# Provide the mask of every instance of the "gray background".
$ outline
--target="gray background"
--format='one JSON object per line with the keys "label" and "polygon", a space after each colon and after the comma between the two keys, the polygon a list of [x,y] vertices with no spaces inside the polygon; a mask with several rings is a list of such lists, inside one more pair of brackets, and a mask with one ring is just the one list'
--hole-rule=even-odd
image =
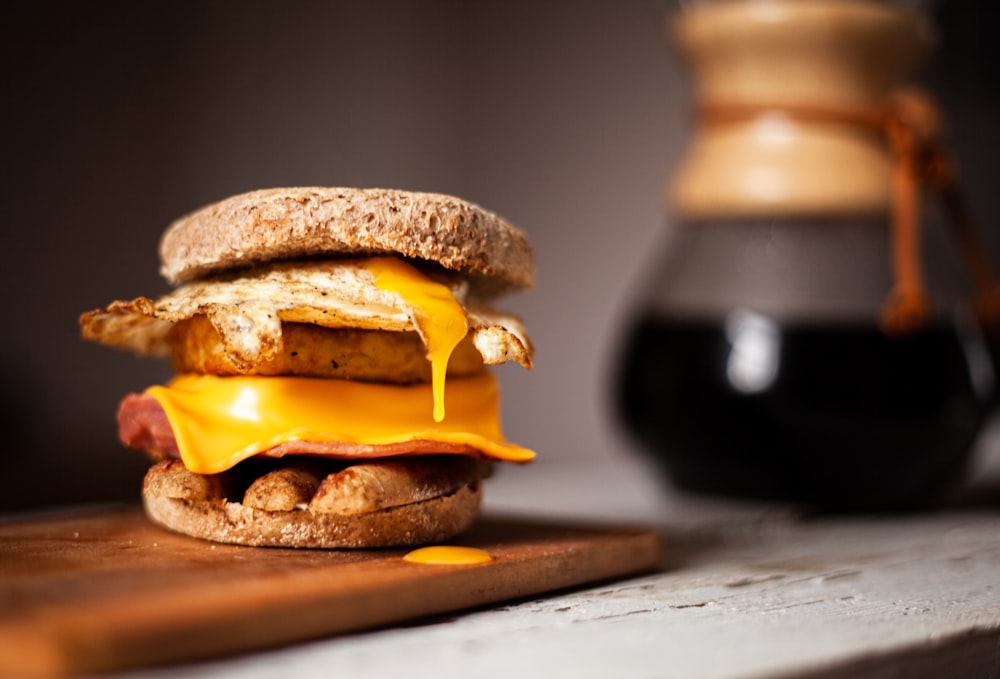
{"label": "gray background", "polygon": [[[146,460],[116,444],[114,412],[121,395],[167,378],[168,366],[80,342],[75,318],[83,311],[122,298],[167,291],[157,272],[156,243],[170,220],[204,204],[247,189],[285,185],[378,186],[452,193],[498,211],[525,230],[536,244],[539,272],[537,290],[508,300],[505,307],[522,315],[537,346],[536,369],[502,368],[507,435],[553,461],[610,459],[635,453],[613,420],[608,390],[631,295],[669,228],[662,201],[663,183],[680,157],[689,128],[689,95],[682,70],[665,39],[664,24],[674,4],[650,0],[376,1],[364,2],[33,2],[8,12],[0,31],[3,71],[2,292],[3,330],[0,339],[0,422],[7,437],[0,453],[0,509],[85,500],[135,499]],[[998,119],[996,49],[984,3],[953,1],[934,9],[941,45],[922,75],[944,99],[973,206],[996,252]]]}

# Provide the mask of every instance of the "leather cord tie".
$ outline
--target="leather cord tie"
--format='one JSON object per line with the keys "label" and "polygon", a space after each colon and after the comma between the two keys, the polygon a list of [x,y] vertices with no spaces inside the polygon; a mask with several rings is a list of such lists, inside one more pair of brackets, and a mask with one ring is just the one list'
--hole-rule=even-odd
{"label": "leather cord tie", "polygon": [[880,311],[879,322],[883,332],[893,335],[924,329],[931,319],[932,310],[924,279],[921,251],[921,212],[923,192],[930,188],[937,192],[976,291],[973,306],[980,323],[990,332],[1000,330],[1000,286],[958,188],[957,175],[953,162],[940,140],[940,118],[937,108],[927,94],[915,89],[902,89],[891,94],[884,105],[870,110],[855,110],[803,105],[709,105],[699,108],[699,119],[708,124],[743,122],[772,114],[807,123],[850,125],[869,130],[885,139],[892,158],[891,191],[891,264],[895,283]]}

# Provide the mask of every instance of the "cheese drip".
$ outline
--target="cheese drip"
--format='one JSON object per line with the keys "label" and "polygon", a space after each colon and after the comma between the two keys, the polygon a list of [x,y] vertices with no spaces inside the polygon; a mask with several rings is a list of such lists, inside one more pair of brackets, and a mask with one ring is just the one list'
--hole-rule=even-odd
{"label": "cheese drip", "polygon": [[376,446],[418,441],[428,441],[467,445],[494,459],[522,463],[532,460],[536,453],[505,440],[499,422],[499,390],[494,376],[485,371],[475,376],[450,380],[446,399],[449,415],[446,422],[435,422],[426,406],[432,388],[425,384],[402,386],[302,377],[217,376],[192,374],[177,376],[166,386],[152,386],[145,391],[162,406],[173,429],[180,457],[190,471],[209,474],[221,472],[248,458],[290,441],[331,442]]}
{"label": "cheese drip", "polygon": [[468,332],[468,324],[464,310],[447,286],[430,280],[409,264],[397,258],[374,258],[365,262],[365,267],[374,274],[376,286],[385,291],[400,295],[413,312],[413,321],[426,345],[431,366],[434,410],[433,415],[436,422],[441,422],[445,416],[445,404],[444,395],[447,366],[452,352]]}

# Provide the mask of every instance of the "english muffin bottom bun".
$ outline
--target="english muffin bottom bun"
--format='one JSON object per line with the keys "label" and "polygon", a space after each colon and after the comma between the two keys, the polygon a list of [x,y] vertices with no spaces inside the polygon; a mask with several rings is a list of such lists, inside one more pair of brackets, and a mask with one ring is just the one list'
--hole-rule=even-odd
{"label": "english muffin bottom bun", "polygon": [[500,425],[500,391],[488,366],[513,361],[530,370],[534,351],[520,320],[493,307],[495,298],[531,287],[534,281],[534,257],[526,235],[493,213],[451,196],[390,190],[312,187],[271,189],[238,195],[203,208],[172,223],[160,241],[161,273],[177,287],[158,299],[140,297],[81,314],[82,337],[143,355],[170,358],[176,376],[168,383],[125,396],[118,410],[119,437],[126,447],[144,451],[154,460],[141,489],[145,509],[151,520],[171,530],[212,541],[258,546],[345,548],[407,546],[445,540],[469,528],[478,513],[484,482],[494,462],[527,463],[536,453],[505,439]]}

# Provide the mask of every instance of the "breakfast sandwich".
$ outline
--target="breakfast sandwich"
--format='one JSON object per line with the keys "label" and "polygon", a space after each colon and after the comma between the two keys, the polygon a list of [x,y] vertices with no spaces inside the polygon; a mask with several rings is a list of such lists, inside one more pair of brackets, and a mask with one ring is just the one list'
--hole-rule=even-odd
{"label": "breakfast sandwich", "polygon": [[534,257],[526,235],[493,213],[451,196],[378,189],[280,188],[241,194],[203,208],[172,223],[160,241],[161,273],[177,287],[157,300],[140,297],[84,313],[80,318],[83,338],[146,355],[170,358],[176,376],[170,381],[124,397],[118,411],[119,439],[129,448],[145,451],[154,461],[142,484],[143,507],[151,520],[169,529],[208,540],[258,546],[349,548],[413,545],[448,539],[469,527],[478,513],[484,481],[494,462],[528,463],[536,454],[507,440],[501,430],[498,385],[487,366],[513,361],[531,369],[533,349],[520,320],[493,308],[492,300],[534,284]]}

